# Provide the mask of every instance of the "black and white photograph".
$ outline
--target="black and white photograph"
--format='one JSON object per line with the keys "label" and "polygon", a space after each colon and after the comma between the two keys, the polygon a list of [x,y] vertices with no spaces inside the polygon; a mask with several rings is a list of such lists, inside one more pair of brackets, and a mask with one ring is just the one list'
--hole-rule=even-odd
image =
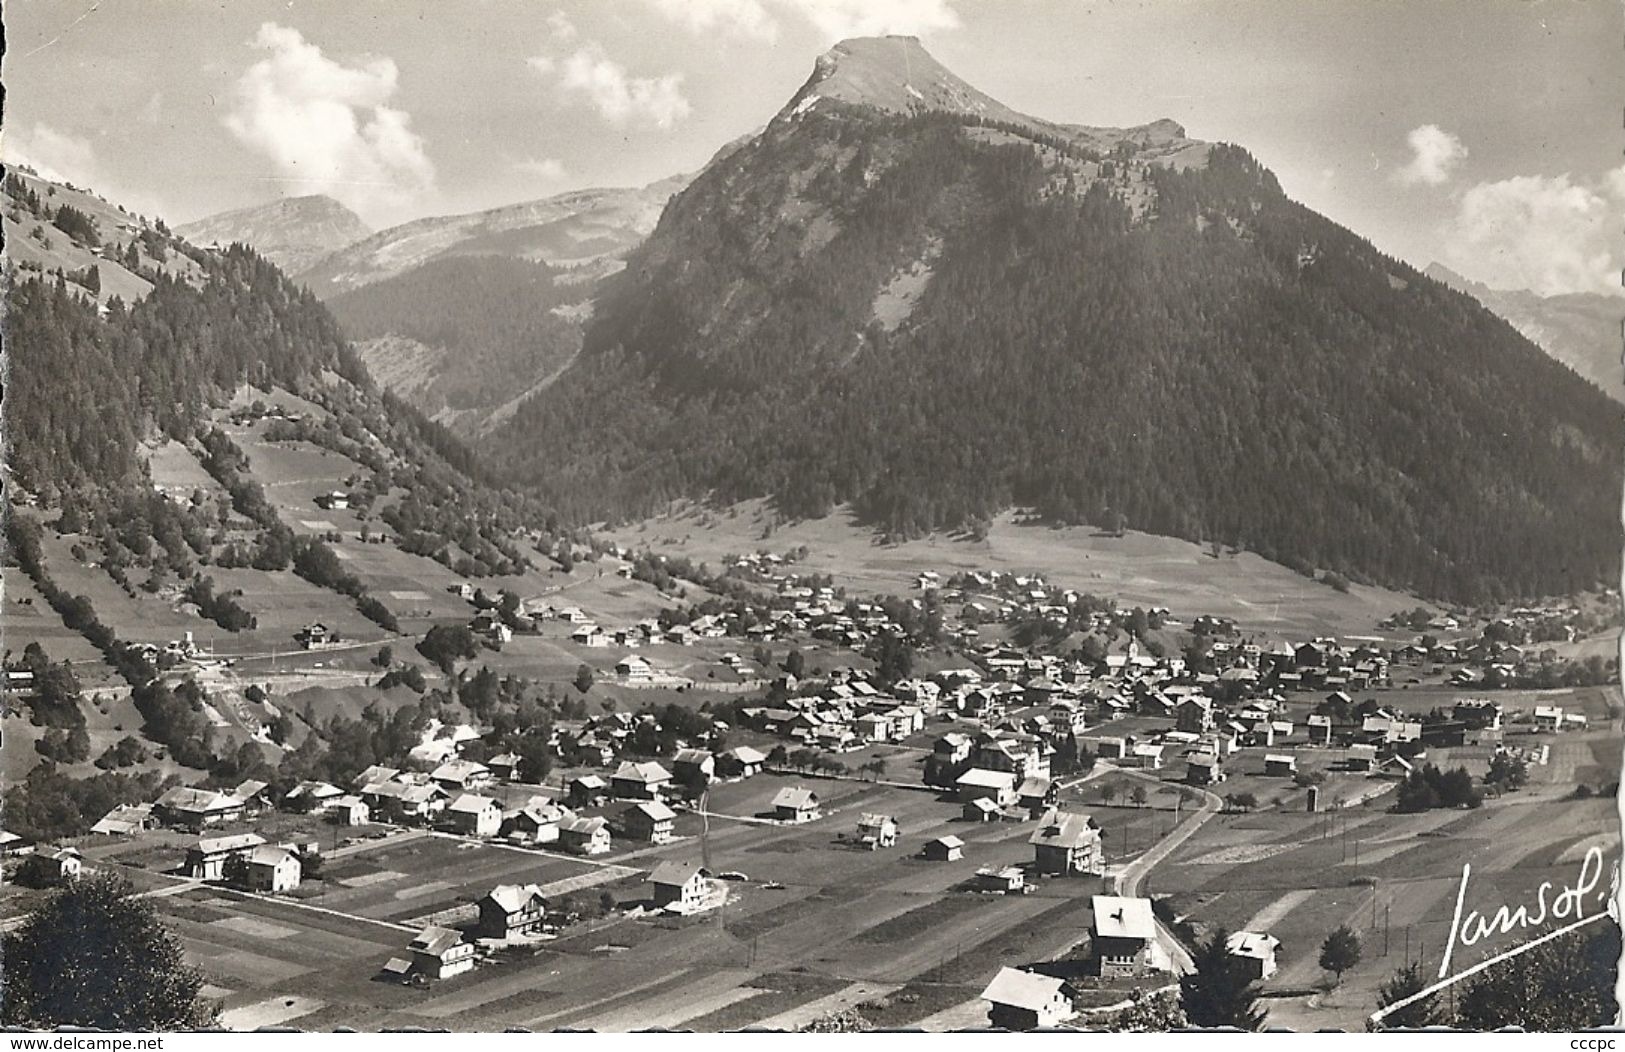
{"label": "black and white photograph", "polygon": [[1079,1032],[1588,1031],[1620,1020],[1622,504],[1625,486],[1625,3],[1587,0],[7,0],[1,73],[4,566],[0,566],[0,1027],[185,1036],[190,1032]]}

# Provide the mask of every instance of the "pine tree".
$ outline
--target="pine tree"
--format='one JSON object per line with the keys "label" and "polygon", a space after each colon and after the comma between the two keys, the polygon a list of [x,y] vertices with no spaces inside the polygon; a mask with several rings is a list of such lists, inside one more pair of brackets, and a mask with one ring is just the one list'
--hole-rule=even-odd
{"label": "pine tree", "polygon": [[[1419,1028],[1436,1025],[1439,1021],[1436,995],[1429,995],[1390,1013],[1374,1027],[1378,1029]],[[1412,963],[1398,970],[1379,990],[1379,1006],[1386,1008],[1418,993],[1429,985],[1419,963]]]}
{"label": "pine tree", "polygon": [[1456,1025],[1483,1031],[1516,1025],[1532,1032],[1576,1031],[1612,1025],[1619,1009],[1613,997],[1621,948],[1620,928],[1611,920],[1590,931],[1576,931],[1492,966],[1489,970],[1469,981],[1461,996]]}
{"label": "pine tree", "polygon": [[1193,959],[1194,971],[1180,978],[1180,1004],[1190,1025],[1200,1027],[1233,1027],[1248,1031],[1258,1031],[1264,1024],[1268,1014],[1258,1003],[1261,988],[1244,972],[1244,966],[1228,952],[1229,932],[1222,927],[1215,931],[1208,942],[1199,945]]}

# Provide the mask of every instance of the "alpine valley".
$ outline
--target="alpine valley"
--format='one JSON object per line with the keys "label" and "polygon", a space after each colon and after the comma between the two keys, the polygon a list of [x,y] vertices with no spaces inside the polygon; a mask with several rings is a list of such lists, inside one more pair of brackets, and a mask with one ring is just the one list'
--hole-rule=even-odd
{"label": "alpine valley", "polygon": [[[624,4],[592,28],[514,4],[457,11],[457,38],[314,4],[264,1],[239,84],[206,124],[141,123],[138,146],[196,151],[206,176],[254,194],[264,178],[328,190],[373,217],[429,201],[502,201],[517,173],[693,172],[374,229],[328,195],[292,197],[170,229],[40,164],[5,178],[4,592],[0,594],[0,1024],[123,1030],[1097,1030],[1606,1026],[1614,1018],[1619,929],[1599,924],[1500,964],[1515,934],[1502,918],[1556,886],[1599,900],[1618,853],[1620,473],[1625,407],[1608,351],[1620,302],[1475,286],[1443,270],[1421,272],[1293,199],[1244,144],[1204,141],[1171,118],[1122,129],[1039,119],[1000,103],[956,76],[912,36],[848,39],[793,93],[803,57],[759,107],[708,124],[710,81],[692,63],[663,81],[621,66],[602,40],[616,27],[706,29],[698,6]],[[490,82],[557,88],[552,98],[470,89],[468,33],[481,61],[528,18],[571,51],[512,60]],[[39,75],[112,25],[130,32],[168,5],[95,5],[49,40]],[[112,137],[90,145],[30,123],[34,143],[112,162]],[[350,143],[334,172],[301,167],[316,131]],[[704,4],[784,16],[868,5]],[[195,16],[199,33],[242,15],[238,3]],[[1450,995],[1428,995],[1436,969],[1461,969]],[[333,42],[377,37],[379,54],[341,54]]]}
{"label": "alpine valley", "polygon": [[1053,124],[1017,114],[954,77],[910,37],[845,41],[820,59],[812,76],[758,136],[709,165],[665,210],[656,229],[598,295],[579,356],[481,446],[506,477],[537,487],[577,518],[644,516],[675,496],[772,497],[783,516],[819,517],[844,504],[886,538],[978,529],[1013,504],[1046,518],[1243,546],[1289,565],[1330,568],[1355,578],[1456,599],[1564,591],[1616,576],[1622,413],[1608,398],[1482,307],[1283,195],[1274,177],[1240,146],[1195,142],[1172,120],[1124,130]]}

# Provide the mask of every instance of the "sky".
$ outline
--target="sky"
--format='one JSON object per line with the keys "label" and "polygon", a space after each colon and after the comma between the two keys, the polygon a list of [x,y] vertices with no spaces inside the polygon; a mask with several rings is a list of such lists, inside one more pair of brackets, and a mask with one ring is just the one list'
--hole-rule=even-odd
{"label": "sky", "polygon": [[700,168],[722,145],[760,128],[806,79],[817,56],[844,36],[911,33],[959,76],[1016,109],[1051,121],[1124,126],[1172,117],[1194,138],[1241,144],[1275,172],[1287,193],[1419,267],[1436,260],[1489,285],[1544,293],[1618,292],[1625,255],[1623,4],[1610,0],[528,0],[7,0],[3,77],[8,90],[0,153],[174,224],[284,196],[327,192],[378,228],[424,215],[471,211],[589,186],[639,185]]}

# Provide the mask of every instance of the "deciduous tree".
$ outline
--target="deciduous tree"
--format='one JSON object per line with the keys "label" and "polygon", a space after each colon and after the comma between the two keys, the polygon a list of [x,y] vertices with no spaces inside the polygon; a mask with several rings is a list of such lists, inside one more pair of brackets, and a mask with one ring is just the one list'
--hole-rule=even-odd
{"label": "deciduous tree", "polygon": [[151,902],[133,897],[134,888],[122,878],[95,875],[82,878],[51,898],[4,940],[5,973],[3,1015],[7,1025],[41,1028],[72,1025],[123,1031],[173,1030],[207,1025],[213,1010],[199,998],[204,978],[184,963],[181,942],[163,926]]}
{"label": "deciduous tree", "polygon": [[1339,983],[1344,972],[1358,964],[1362,954],[1360,942],[1356,933],[1346,925],[1341,925],[1326,936],[1322,945],[1318,961],[1322,968],[1335,974]]}

